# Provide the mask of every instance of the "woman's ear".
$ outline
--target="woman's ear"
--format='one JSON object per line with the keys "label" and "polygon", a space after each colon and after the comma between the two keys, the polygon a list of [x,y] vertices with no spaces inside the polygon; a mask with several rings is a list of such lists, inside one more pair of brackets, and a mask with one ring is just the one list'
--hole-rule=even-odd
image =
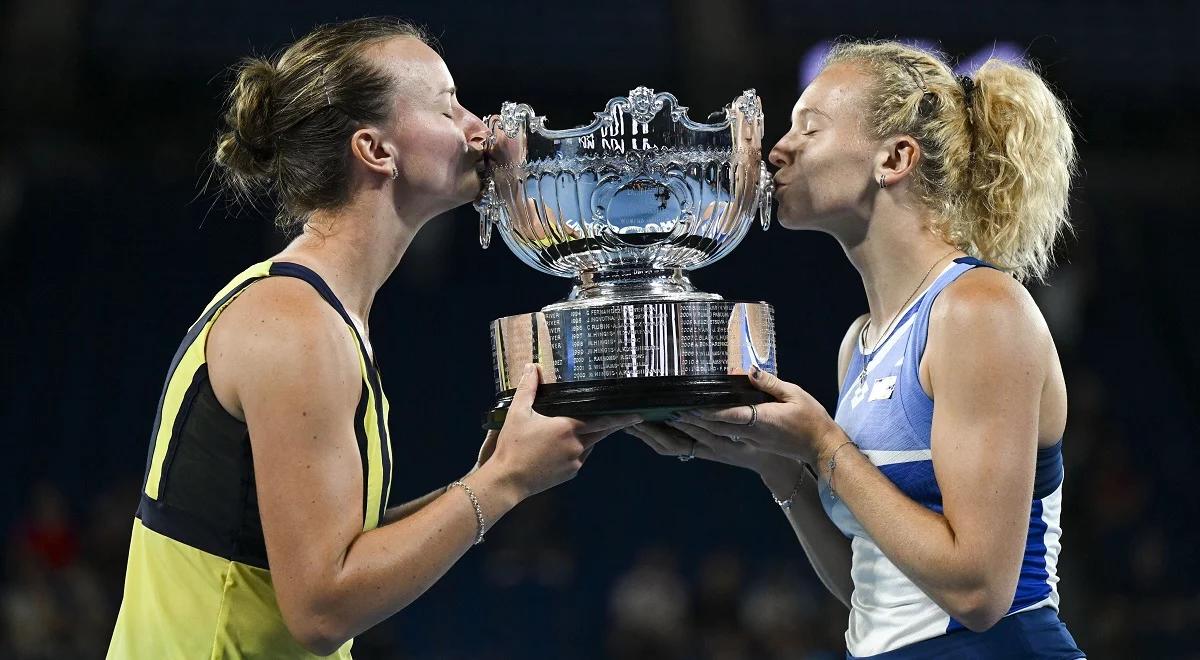
{"label": "woman's ear", "polygon": [[354,157],[369,170],[387,178],[395,178],[398,164],[395,159],[390,145],[386,144],[380,131],[373,127],[366,127],[355,131],[351,138],[351,151]]}
{"label": "woman's ear", "polygon": [[877,175],[881,188],[894,186],[903,182],[915,171],[921,155],[921,148],[916,139],[907,135],[899,135],[886,140],[877,157]]}

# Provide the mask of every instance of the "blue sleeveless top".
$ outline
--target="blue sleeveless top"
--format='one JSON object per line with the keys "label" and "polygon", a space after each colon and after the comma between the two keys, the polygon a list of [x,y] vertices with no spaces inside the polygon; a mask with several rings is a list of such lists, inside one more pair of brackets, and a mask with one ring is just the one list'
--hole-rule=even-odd
{"label": "blue sleeveless top", "polygon": [[[860,449],[904,494],[935,512],[942,513],[942,499],[931,461],[931,432],[934,403],[920,385],[918,370],[926,346],[931,308],[939,293],[966,271],[988,264],[968,256],[953,261],[924,293],[905,310],[866,362],[859,338],[839,395],[835,420]],[[911,657],[928,657],[939,652],[935,639],[950,636],[958,643],[973,637],[997,636],[996,631],[1023,629],[1010,622],[976,636],[942,610],[886,557],[846,506],[823,487],[820,494],[825,511],[851,542],[853,591],[846,639],[849,657]],[[1032,657],[1082,657],[1056,615],[1059,602],[1056,567],[1060,551],[1063,467],[1060,441],[1053,446],[1039,450],[1024,558],[1009,615],[1037,610],[1039,618],[1051,617],[1066,638],[1064,654]]]}

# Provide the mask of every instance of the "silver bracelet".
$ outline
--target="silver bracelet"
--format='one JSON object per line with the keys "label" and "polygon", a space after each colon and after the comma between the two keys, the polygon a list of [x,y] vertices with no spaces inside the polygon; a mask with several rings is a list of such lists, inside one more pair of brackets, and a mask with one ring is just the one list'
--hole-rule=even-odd
{"label": "silver bracelet", "polygon": [[837,466],[836,460],[837,454],[841,449],[848,445],[852,445],[858,448],[857,444],[850,440],[847,440],[833,450],[831,456],[826,465],[829,473],[829,488],[831,500],[835,501],[839,498],[834,485],[834,472]]}
{"label": "silver bracelet", "polygon": [[477,497],[471,488],[461,481],[457,480],[448,485],[447,489],[454,487],[461,487],[467,495],[474,509],[477,522],[477,534],[473,545],[479,545],[484,539],[484,535],[486,527],[485,521],[481,506]]}
{"label": "silver bracelet", "polygon": [[772,497],[776,504],[784,511],[789,511],[793,503],[795,497],[798,493],[804,481],[806,470],[802,465],[801,474],[793,489],[786,499],[780,499],[775,497],[773,492]]}

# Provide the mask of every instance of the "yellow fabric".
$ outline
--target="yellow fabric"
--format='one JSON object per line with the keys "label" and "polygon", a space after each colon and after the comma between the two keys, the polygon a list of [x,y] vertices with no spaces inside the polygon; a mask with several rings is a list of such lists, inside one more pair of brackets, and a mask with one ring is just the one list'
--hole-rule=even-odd
{"label": "yellow fabric", "polygon": [[[367,439],[367,456],[372,467],[379,465],[379,469],[369,469],[367,474],[364,525],[364,532],[377,526],[381,508],[383,484],[380,428],[373,388],[367,387],[368,400],[365,409],[364,427]],[[367,373],[365,357],[359,350],[360,368],[363,374]],[[351,328],[352,339],[357,340]]]}
{"label": "yellow fabric", "polygon": [[[111,660],[163,660],[306,659],[319,657],[308,652],[292,637],[281,618],[269,571],[249,566],[203,552],[148,529],[138,520],[134,521],[123,601],[107,657]],[[351,659],[351,640],[328,658]]]}
{"label": "yellow fabric", "polygon": [[[384,418],[382,424],[382,430],[390,429],[389,421],[390,417],[390,404],[382,385],[381,376],[376,375],[379,379],[379,386],[383,402],[383,412]],[[387,490],[384,494],[381,502],[379,512],[376,518],[375,525],[376,527],[384,516],[390,496],[392,482],[389,478]],[[390,433],[386,433],[386,447],[387,455],[394,458],[392,451]],[[383,474],[382,465],[382,458],[381,456],[379,473]],[[394,463],[391,467],[394,469]]]}
{"label": "yellow fabric", "polygon": [[[232,659],[239,658],[302,659],[319,657],[307,652],[290,633],[282,619],[269,571],[199,550],[146,527],[139,518],[134,520],[123,600],[107,657],[116,660]],[[197,322],[214,312],[189,345],[165,387],[159,425],[152,435],[155,441],[144,494],[157,501],[164,465],[178,416],[183,398],[198,369],[205,364],[206,336],[221,312],[237,295],[212,310],[228,294],[249,281],[270,276],[271,261],[251,266],[215,296]],[[383,451],[390,453],[390,443],[382,439],[387,427],[388,398],[371,386],[366,358],[360,349],[360,367],[368,398],[361,424],[367,439],[367,458],[363,478],[367,485],[367,500],[364,504],[364,532],[377,527],[385,510],[388,493],[384,493]],[[351,640],[328,658],[350,659]],[[379,421],[375,406],[376,396],[382,397],[384,419]],[[357,345],[354,328],[346,324]]]}
{"label": "yellow fabric", "polygon": [[[205,361],[204,351],[208,332],[219,313],[218,311],[209,321],[188,348],[166,388],[159,424],[155,432],[155,440],[153,457],[146,480],[145,492],[150,498],[157,499],[163,464],[168,449],[170,436],[175,426],[176,418],[183,397],[197,370]],[[255,265],[242,272],[228,285],[218,293],[205,309],[205,314],[232,290],[247,280],[260,278],[268,275],[271,262],[267,261]],[[204,318],[203,313],[197,323]]]}

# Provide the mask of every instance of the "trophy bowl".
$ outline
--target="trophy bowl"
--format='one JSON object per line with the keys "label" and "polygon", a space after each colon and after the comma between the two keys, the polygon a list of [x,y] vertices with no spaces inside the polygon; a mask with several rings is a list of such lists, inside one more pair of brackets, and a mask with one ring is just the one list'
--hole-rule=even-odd
{"label": "trophy bowl", "polygon": [[574,280],[567,298],[534,312],[496,319],[491,326],[497,400],[484,425],[498,429],[513,396],[516,377],[527,362],[541,365],[542,383],[533,408],[542,414],[581,416],[633,411],[658,420],[677,410],[702,406],[757,403],[769,398],[751,385],[745,375],[754,367],[776,373],[773,308],[767,303],[730,301],[694,288],[687,273],[723,258],[744,238],[757,216],[764,230],[770,226],[773,185],[762,159],[763,116],[760,98],[750,89],[713,115],[719,122],[695,123],[673,95],[638,86],[626,96],[613,98],[588,126],[552,131],[528,104],[504,103],[500,114],[487,117],[490,167],[479,201],[481,246],[488,247],[494,230],[520,259],[538,271]]}

